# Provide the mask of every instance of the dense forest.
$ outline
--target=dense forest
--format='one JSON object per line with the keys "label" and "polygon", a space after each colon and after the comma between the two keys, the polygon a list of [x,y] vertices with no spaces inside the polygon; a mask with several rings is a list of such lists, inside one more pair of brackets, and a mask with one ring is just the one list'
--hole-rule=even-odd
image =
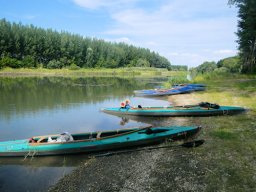
{"label": "dense forest", "polygon": [[30,25],[25,25],[9,22],[4,19],[0,19],[0,68],[8,67],[17,68],[36,68],[40,67],[49,68],[69,68],[73,69],[84,68],[107,68],[130,67],[151,67],[171,69],[170,61],[156,53],[144,48],[140,48],[122,43],[117,43],[107,42],[103,40],[89,38],[85,38],[79,35],[73,34],[66,32],[58,32],[48,28],[47,30]]}

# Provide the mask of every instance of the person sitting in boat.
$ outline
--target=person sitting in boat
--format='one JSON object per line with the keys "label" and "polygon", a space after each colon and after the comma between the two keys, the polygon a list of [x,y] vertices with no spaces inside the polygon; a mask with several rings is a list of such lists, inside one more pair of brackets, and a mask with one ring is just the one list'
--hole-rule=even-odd
{"label": "person sitting in boat", "polygon": [[30,138],[29,141],[29,143],[36,143],[36,140],[34,138]]}
{"label": "person sitting in boat", "polygon": [[132,108],[130,104],[130,100],[126,99],[128,100],[125,100],[125,108],[128,109]]}
{"label": "person sitting in boat", "polygon": [[125,102],[121,102],[120,104],[120,108],[125,108]]}

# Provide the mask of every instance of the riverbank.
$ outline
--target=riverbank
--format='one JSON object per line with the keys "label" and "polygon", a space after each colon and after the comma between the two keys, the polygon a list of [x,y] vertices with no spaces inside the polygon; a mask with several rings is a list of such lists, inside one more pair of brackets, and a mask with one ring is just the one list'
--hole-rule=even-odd
{"label": "riverbank", "polygon": [[243,77],[242,79],[224,79],[218,78],[209,80],[206,84],[208,85],[207,91],[181,95],[177,95],[168,97],[170,103],[179,105],[186,104],[194,104],[202,101],[206,101],[223,105],[235,105],[242,106],[249,109],[246,113],[234,116],[207,117],[167,118],[158,121],[161,126],[173,124],[182,125],[201,125],[203,128],[198,138],[206,140],[205,144],[199,147],[190,149],[179,147],[173,147],[169,149],[161,149],[149,151],[143,151],[125,154],[121,154],[107,157],[95,158],[86,161],[71,174],[61,179],[50,191],[154,191],[244,191],[254,191],[256,187],[256,163],[255,159],[256,155],[256,126],[255,122],[256,112],[256,94],[255,79],[251,78],[247,79]]}
{"label": "riverbank", "polygon": [[38,76],[48,76],[77,77],[95,76],[102,77],[135,77],[133,76],[140,77],[138,76],[147,77],[182,77],[185,81],[186,79],[186,71],[169,71],[166,69],[152,68],[148,68],[133,67],[129,68],[125,68],[107,69],[98,69],[94,68],[88,69],[82,69],[72,70],[67,68],[59,69],[53,69],[39,68],[35,69],[23,68],[17,69],[9,68],[1,69],[0,72],[0,77],[20,77],[25,76],[23,77]]}
{"label": "riverbank", "polygon": [[[198,161],[194,159],[194,154],[193,150],[188,150],[177,147],[174,147],[170,149],[161,149],[149,151],[143,151],[116,155],[91,159],[87,161],[72,173],[61,180],[54,187],[49,190],[52,191],[120,191],[124,192],[135,191],[173,191],[175,186],[175,191],[188,191],[192,189],[202,191],[205,187],[202,180],[204,175],[203,170],[200,169],[201,165],[198,165]],[[188,170],[183,170],[184,165]]]}

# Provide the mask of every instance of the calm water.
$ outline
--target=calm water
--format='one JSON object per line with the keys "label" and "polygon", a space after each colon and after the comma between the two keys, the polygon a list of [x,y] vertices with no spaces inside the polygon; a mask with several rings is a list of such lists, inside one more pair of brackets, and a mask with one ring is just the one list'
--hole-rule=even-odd
{"label": "calm water", "polygon": [[[154,123],[154,120],[150,121],[143,119],[134,119],[124,123],[121,118],[100,112],[100,108],[107,107],[119,106],[120,101],[127,99],[131,100],[132,105],[136,105],[140,104],[150,106],[165,105],[169,104],[164,100],[150,99],[139,97],[134,97],[133,90],[139,89],[152,88],[158,85],[164,79],[146,79],[124,78],[71,78],[49,77],[33,78],[0,78],[0,141],[18,139],[22,139],[37,135],[55,134],[67,131],[71,133],[75,133],[102,130],[107,130],[145,125],[145,123]],[[62,177],[73,170],[77,166],[88,157],[85,155],[74,155],[70,156],[43,157],[30,159],[16,158],[0,158],[0,191],[45,191]]]}

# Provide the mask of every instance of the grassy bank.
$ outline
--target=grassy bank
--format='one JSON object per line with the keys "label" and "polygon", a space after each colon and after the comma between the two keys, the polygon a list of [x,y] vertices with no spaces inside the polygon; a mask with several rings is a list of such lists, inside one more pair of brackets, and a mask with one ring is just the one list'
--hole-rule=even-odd
{"label": "grassy bank", "polygon": [[23,68],[19,69],[5,68],[1,70],[0,71],[0,76],[82,76],[80,77],[87,76],[107,76],[128,77],[138,76],[149,77],[158,77],[179,76],[186,77],[186,72],[184,71],[168,71],[167,69],[147,68],[135,68],[130,67],[132,68],[128,68],[106,69],[79,69],[75,70],[67,69],[49,69],[43,68],[33,69]]}
{"label": "grassy bank", "polygon": [[230,105],[243,106],[249,110],[244,114],[233,116],[214,117],[200,118],[199,120],[205,129],[203,131],[201,136],[206,139],[206,144],[202,147],[195,151],[195,155],[203,166],[204,164],[205,173],[206,191],[254,191],[256,187],[256,133],[256,125],[255,121],[256,113],[256,80],[255,76],[251,75],[250,76],[233,74],[225,75],[207,74],[209,75],[199,76],[195,78],[195,83],[204,83],[208,85],[207,91],[198,93],[194,96],[201,101],[207,101],[224,105]]}

